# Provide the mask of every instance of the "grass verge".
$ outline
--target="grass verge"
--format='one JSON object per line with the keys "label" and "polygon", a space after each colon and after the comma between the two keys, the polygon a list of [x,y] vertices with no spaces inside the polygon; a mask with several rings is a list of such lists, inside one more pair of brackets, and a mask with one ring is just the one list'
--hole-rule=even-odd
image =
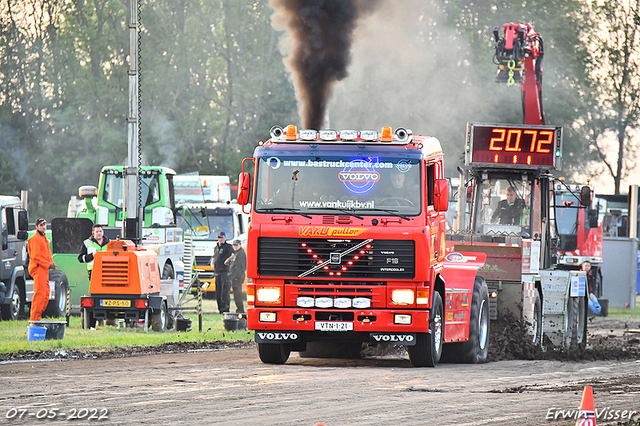
{"label": "grass verge", "polygon": [[[225,331],[222,315],[203,315],[203,333],[198,332],[198,317],[194,314],[185,314],[186,318],[192,319],[192,325],[190,331],[176,333],[175,329],[160,333],[152,331],[145,332],[143,328],[118,328],[114,326],[105,326],[92,330],[84,330],[81,325],[80,317],[70,317],[70,324],[65,330],[64,338],[59,340],[27,341],[29,320],[14,321],[0,321],[0,353],[17,353],[21,351],[56,351],[61,349],[68,350],[98,351],[111,349],[117,347],[153,346],[165,343],[188,342],[235,341],[253,341],[253,331]],[[205,303],[204,312],[214,310]],[[61,318],[51,320],[63,320]]]}

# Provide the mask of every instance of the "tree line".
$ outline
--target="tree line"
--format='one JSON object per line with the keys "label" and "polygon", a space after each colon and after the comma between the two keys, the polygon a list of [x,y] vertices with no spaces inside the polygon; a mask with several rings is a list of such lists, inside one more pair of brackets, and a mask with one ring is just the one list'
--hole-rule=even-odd
{"label": "tree line", "polygon": [[[329,110],[333,126],[378,128],[384,124],[407,125],[394,118],[401,114],[416,132],[440,137],[447,153],[461,153],[465,121],[522,122],[517,90],[499,87],[493,83],[492,28],[507,22],[530,22],[545,39],[544,104],[548,123],[563,125],[565,132],[564,156],[570,172],[607,172],[620,190],[620,182],[630,170],[640,106],[638,0],[607,2],[532,0],[519,3],[453,0],[405,1],[411,8],[403,18],[406,25],[387,28],[388,8],[399,3],[387,0],[361,24],[407,40],[426,54],[414,56],[415,75],[399,66],[391,77],[376,73],[392,64],[360,66],[354,59],[347,77],[335,91]],[[0,0],[0,194],[16,195],[23,189],[30,190],[30,214],[51,217],[65,214],[68,201],[80,185],[96,184],[101,166],[123,163],[127,153],[126,117],[128,109],[128,0]],[[273,8],[264,0],[140,0],[141,144],[144,164],[170,166],[180,173],[223,174],[235,180],[244,157],[250,156],[258,141],[267,138],[271,125],[298,124],[298,101],[284,59],[287,54],[287,34],[272,27]],[[399,92],[408,99],[399,106],[385,103]],[[412,86],[428,78],[432,86],[417,94]],[[383,92],[373,96],[369,87],[383,81]],[[357,58],[360,44],[355,39],[352,54]],[[449,156],[448,164],[454,168],[458,159]],[[380,100],[370,113],[373,99]]]}

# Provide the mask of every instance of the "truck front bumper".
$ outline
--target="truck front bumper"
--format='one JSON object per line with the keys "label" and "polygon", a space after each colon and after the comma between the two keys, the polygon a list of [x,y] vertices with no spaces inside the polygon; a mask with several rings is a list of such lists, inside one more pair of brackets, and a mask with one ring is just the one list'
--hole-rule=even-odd
{"label": "truck front bumper", "polygon": [[248,328],[255,331],[255,341],[259,343],[302,343],[325,340],[343,340],[415,346],[416,338],[416,333],[429,333],[429,310],[376,309],[362,310],[325,310],[315,309],[254,307],[248,309]]}

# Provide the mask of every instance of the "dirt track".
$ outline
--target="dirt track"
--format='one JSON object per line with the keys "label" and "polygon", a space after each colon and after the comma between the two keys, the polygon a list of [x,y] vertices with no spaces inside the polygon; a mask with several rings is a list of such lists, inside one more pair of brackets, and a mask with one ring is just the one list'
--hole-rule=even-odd
{"label": "dirt track", "polygon": [[[544,360],[529,361],[519,360],[491,362],[483,365],[442,364],[434,369],[413,369],[405,356],[380,356],[351,360],[299,358],[295,352],[287,363],[281,366],[265,365],[259,361],[255,348],[207,349],[181,353],[128,356],[123,358],[50,361],[6,362],[0,365],[0,376],[4,378],[4,391],[0,397],[0,424],[34,424],[36,413],[57,417],[37,423],[52,422],[80,424],[247,425],[367,425],[421,424],[442,425],[574,425],[576,420],[548,420],[558,409],[568,411],[578,409],[584,385],[594,386],[595,408],[599,411],[609,408],[597,424],[639,424],[640,413],[640,359],[580,362]],[[66,416],[83,408],[95,409],[98,416],[107,412],[108,419],[99,421],[67,421]],[[605,421],[606,415],[622,415],[624,409],[636,411],[629,423],[629,418]],[[12,408],[27,409],[22,420],[5,418],[14,414]],[[614,336],[623,332],[608,325],[600,329],[601,333]]]}

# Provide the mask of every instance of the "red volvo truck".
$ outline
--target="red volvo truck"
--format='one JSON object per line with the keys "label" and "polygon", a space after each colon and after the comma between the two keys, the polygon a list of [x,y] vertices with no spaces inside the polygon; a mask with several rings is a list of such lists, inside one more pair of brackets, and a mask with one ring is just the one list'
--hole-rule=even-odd
{"label": "red volvo truck", "polygon": [[443,353],[463,362],[482,362],[486,360],[489,328],[489,297],[486,283],[475,274],[486,258],[483,253],[445,253],[445,212],[448,206],[448,182],[443,176],[443,152],[438,139],[415,135],[408,129],[384,127],[380,133],[374,130],[299,130],[292,124],[284,129],[275,125],[271,130],[271,138],[257,147],[252,158],[245,159],[239,179],[238,202],[243,205],[251,204],[251,219],[247,242],[248,265],[248,328],[254,330],[260,359],[266,363],[283,364],[292,352],[336,345],[351,353],[359,351],[363,343],[406,345],[413,366],[436,366]]}

